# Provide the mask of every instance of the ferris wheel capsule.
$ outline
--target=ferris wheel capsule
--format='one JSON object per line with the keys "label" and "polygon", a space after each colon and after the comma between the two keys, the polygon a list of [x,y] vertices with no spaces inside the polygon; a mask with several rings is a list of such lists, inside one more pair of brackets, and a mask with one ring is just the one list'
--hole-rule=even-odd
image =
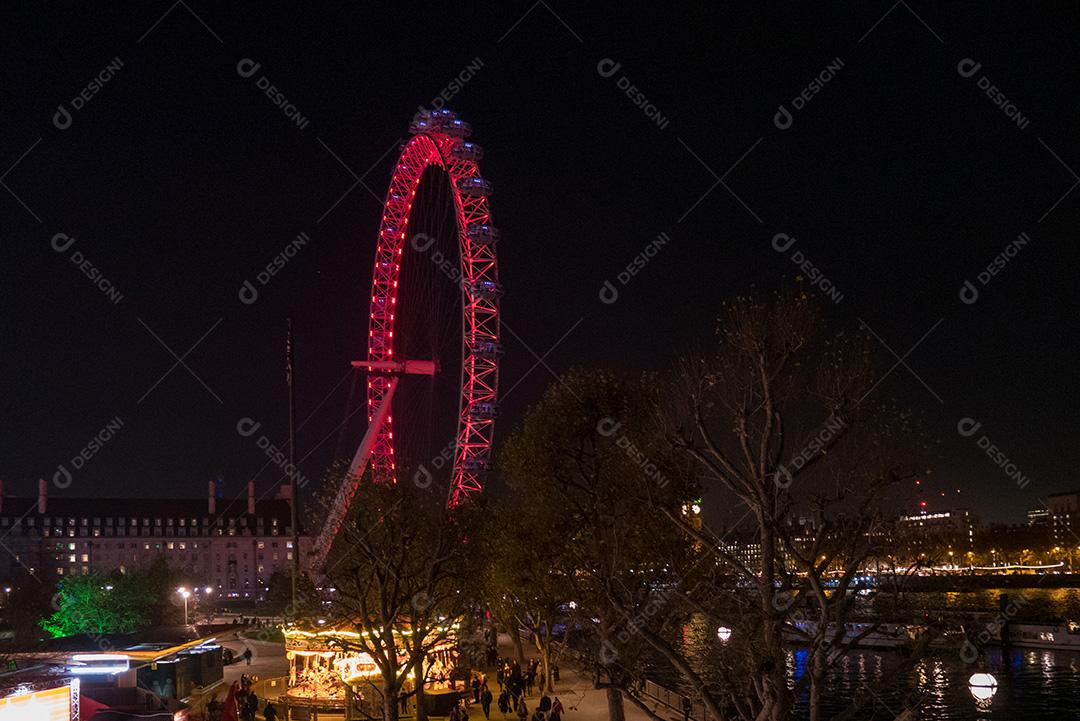
{"label": "ferris wheel capsule", "polygon": [[495,359],[501,356],[504,351],[502,344],[494,341],[482,341],[473,345],[471,349],[471,353],[478,358],[491,359]]}
{"label": "ferris wheel capsule", "polygon": [[470,284],[468,289],[473,296],[486,300],[495,300],[502,296],[503,292],[502,286],[497,282],[489,280],[483,280]]}
{"label": "ferris wheel capsule", "polygon": [[457,119],[453,119],[443,123],[439,130],[444,133],[453,137],[462,138],[468,138],[472,133],[472,128],[470,123]]}
{"label": "ferris wheel capsule", "polygon": [[464,460],[463,467],[468,471],[476,473],[490,471],[492,468],[492,463],[488,460],[484,458],[472,458]]}
{"label": "ferris wheel capsule", "polygon": [[458,191],[464,196],[471,197],[486,197],[491,194],[493,188],[491,183],[483,178],[478,176],[462,177],[457,184]]}
{"label": "ferris wheel capsule", "polygon": [[422,110],[415,115],[409,127],[410,133],[415,134],[426,132],[440,131],[446,126],[455,122],[461,123],[457,119],[457,114],[447,109],[441,109],[437,110]]}
{"label": "ferris wheel capsule", "polygon": [[475,402],[469,408],[469,413],[472,418],[479,420],[490,420],[495,418],[498,413],[498,404],[491,402]]}
{"label": "ferris wheel capsule", "polygon": [[481,160],[483,156],[483,150],[481,146],[475,143],[467,141],[461,141],[454,146],[451,150],[451,155],[455,158],[460,160],[477,161]]}
{"label": "ferris wheel capsule", "polygon": [[467,235],[470,241],[482,246],[493,245],[498,241],[500,234],[496,227],[488,223],[477,223],[469,226],[467,230]]}

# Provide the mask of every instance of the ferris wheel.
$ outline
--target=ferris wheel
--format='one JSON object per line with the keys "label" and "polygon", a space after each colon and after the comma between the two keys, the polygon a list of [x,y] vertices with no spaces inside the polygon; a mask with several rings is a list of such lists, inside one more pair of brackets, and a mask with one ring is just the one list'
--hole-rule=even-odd
{"label": "ferris wheel", "polygon": [[[375,482],[398,483],[403,442],[419,435],[427,418],[447,411],[455,398],[453,438],[429,456],[436,462],[420,466],[431,482],[431,465],[439,466],[448,485],[447,506],[459,506],[481,491],[491,460],[492,435],[496,416],[499,360],[504,350],[500,342],[499,305],[503,290],[499,281],[496,248],[500,233],[492,222],[489,202],[492,186],[479,172],[482,148],[468,139],[472,127],[448,110],[420,112],[410,125],[411,138],[404,144],[393,171],[380,222],[370,294],[366,359],[352,365],[367,374],[366,393],[368,428],[328,517],[315,552],[326,553],[347,513],[359,479],[369,463]],[[417,336],[430,336],[440,311],[426,294],[436,284],[451,288],[461,312],[449,323],[460,368],[451,374],[437,344],[428,355]],[[421,386],[406,403],[407,385],[423,381],[409,376],[440,378],[444,392],[438,395]]]}

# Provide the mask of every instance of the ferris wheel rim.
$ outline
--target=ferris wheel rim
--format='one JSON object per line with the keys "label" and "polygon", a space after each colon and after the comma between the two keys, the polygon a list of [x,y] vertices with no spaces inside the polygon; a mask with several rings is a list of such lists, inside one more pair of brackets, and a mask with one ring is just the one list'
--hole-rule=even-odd
{"label": "ferris wheel rim", "polygon": [[[447,505],[456,507],[483,489],[484,476],[490,464],[492,436],[497,405],[499,338],[499,297],[501,293],[494,242],[474,241],[470,228],[494,231],[488,199],[490,185],[479,172],[478,158],[463,152],[459,158],[453,151],[461,145],[474,146],[440,123],[451,117],[458,127],[462,123],[444,110],[424,118],[431,124],[416,131],[400,150],[385,198],[376,249],[369,308],[368,359],[373,360],[393,360],[398,283],[412,208],[423,175],[432,164],[448,178],[454,209],[462,303],[461,326],[461,373],[458,386],[457,424]],[[392,413],[378,431],[370,456],[375,479],[397,483]],[[369,376],[367,387],[368,418],[369,424],[388,387],[387,380]]]}

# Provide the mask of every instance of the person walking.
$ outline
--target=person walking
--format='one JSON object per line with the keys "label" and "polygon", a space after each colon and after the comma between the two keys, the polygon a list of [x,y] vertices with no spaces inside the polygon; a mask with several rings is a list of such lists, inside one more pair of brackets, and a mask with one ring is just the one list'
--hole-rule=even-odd
{"label": "person walking", "polygon": [[245,721],[255,721],[256,714],[257,712],[258,700],[254,693],[249,691],[245,701],[242,715]]}
{"label": "person walking", "polygon": [[690,714],[692,710],[692,704],[691,700],[687,697],[682,697],[682,703],[681,701],[683,716],[683,721],[689,721]]}
{"label": "person walking", "polygon": [[561,717],[564,710],[563,704],[557,696],[554,699],[549,716],[548,721],[561,721]]}
{"label": "person walking", "polygon": [[517,711],[518,721],[528,721],[529,715],[527,707],[523,698],[518,704]]}
{"label": "person walking", "polygon": [[473,699],[473,703],[479,703],[480,699],[480,678],[478,674],[474,674],[472,679],[471,684]]}
{"label": "person walking", "polygon": [[490,719],[490,710],[493,697],[490,687],[485,686],[480,697],[480,702],[485,718],[486,719]]}
{"label": "person walking", "polygon": [[268,700],[264,709],[263,714],[266,721],[276,721],[278,713],[276,709],[272,702]]}
{"label": "person walking", "polygon": [[245,649],[242,655],[246,662],[246,665],[251,666],[252,653],[250,648],[245,647]]}
{"label": "person walking", "polygon": [[504,716],[510,711],[510,698],[509,693],[505,687],[500,692],[497,703],[499,709]]}

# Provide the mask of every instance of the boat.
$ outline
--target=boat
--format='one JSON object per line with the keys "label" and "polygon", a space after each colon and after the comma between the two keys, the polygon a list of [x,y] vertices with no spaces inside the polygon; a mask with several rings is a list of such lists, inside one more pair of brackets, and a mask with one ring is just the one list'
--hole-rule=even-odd
{"label": "boat", "polygon": [[[1016,647],[1029,648],[1080,650],[1080,624],[1070,621],[1059,624],[1046,624],[1012,623],[1005,624],[1008,645]],[[1001,626],[992,630],[988,643],[1002,646],[1001,631]]]}
{"label": "boat", "polygon": [[[907,646],[914,642],[925,629],[920,626],[892,623],[848,622],[844,624],[843,638],[832,641],[838,634],[837,624],[830,624],[825,636],[833,643],[848,647],[863,648],[895,649]],[[784,642],[799,645],[806,644],[810,638],[816,635],[819,625],[815,621],[801,620],[784,629]]]}

